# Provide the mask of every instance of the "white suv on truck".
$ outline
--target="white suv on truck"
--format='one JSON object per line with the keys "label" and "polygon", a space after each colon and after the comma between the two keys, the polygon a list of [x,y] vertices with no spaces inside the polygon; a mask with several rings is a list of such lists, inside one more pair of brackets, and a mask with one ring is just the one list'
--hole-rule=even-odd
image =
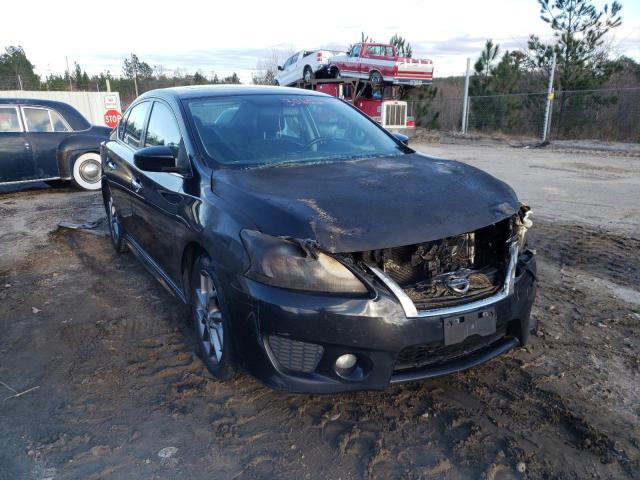
{"label": "white suv on truck", "polygon": [[286,86],[295,85],[298,81],[303,80],[308,83],[312,81],[316,76],[326,73],[330,58],[334,56],[337,52],[323,50],[307,51],[298,52],[287,59],[283,66],[278,66],[278,73],[276,76],[276,85]]}

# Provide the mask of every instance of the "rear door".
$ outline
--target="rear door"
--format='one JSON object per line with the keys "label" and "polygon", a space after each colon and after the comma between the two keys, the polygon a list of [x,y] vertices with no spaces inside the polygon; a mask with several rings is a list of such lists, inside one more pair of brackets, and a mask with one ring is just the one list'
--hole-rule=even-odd
{"label": "rear door", "polygon": [[[141,246],[175,283],[179,283],[179,272],[174,272],[170,269],[175,265],[176,239],[182,237],[186,232],[188,227],[181,214],[187,196],[184,191],[185,176],[177,173],[140,171],[136,169],[137,182],[142,186],[134,197],[133,210],[136,236]],[[188,164],[182,133],[175,113],[170,105],[161,100],[154,100],[149,118],[144,141],[144,147],[165,145],[169,147],[178,161],[184,165]]]}
{"label": "rear door", "polygon": [[36,170],[37,178],[50,178],[59,176],[59,171],[57,161],[57,150],[59,145],[68,134],[72,131],[64,119],[55,111],[49,108],[30,106],[23,106],[22,111],[27,133],[27,137],[32,146]]}
{"label": "rear door", "polygon": [[0,183],[9,182],[31,180],[37,178],[36,171],[31,145],[24,130],[19,108],[17,105],[0,105]]}

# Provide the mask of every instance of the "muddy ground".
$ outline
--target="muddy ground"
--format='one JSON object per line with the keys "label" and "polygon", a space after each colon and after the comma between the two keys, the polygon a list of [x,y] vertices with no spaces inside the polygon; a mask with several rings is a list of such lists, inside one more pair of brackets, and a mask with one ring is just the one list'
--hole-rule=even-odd
{"label": "muddy ground", "polygon": [[[98,221],[103,215],[99,194],[47,189],[0,194],[0,382],[0,443],[0,479],[265,478],[301,479],[562,478],[640,478],[640,452],[640,159],[571,153],[431,144],[422,149],[471,162],[509,181],[524,200],[532,204],[538,215],[531,239],[539,260],[539,293],[533,312],[542,327],[527,348],[520,348],[471,371],[425,382],[392,387],[385,391],[325,396],[302,396],[273,392],[246,375],[224,384],[213,381],[194,352],[186,308],[164,290],[130,254],[116,255],[100,227],[90,232],[56,228],[59,221]],[[585,196],[594,198],[584,210],[575,209]]]}

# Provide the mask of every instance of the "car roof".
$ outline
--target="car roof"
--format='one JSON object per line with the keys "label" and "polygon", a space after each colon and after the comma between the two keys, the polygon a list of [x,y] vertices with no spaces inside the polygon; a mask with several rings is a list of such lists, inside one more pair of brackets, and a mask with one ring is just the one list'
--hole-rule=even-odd
{"label": "car roof", "polygon": [[295,88],[275,86],[243,85],[231,84],[224,85],[210,85],[188,86],[166,88],[153,90],[146,92],[139,97],[141,99],[147,97],[159,97],[172,98],[180,100],[187,99],[209,97],[216,97],[246,95],[277,95],[275,94],[294,95],[329,96],[323,93],[310,90]]}
{"label": "car roof", "polygon": [[90,123],[80,112],[70,105],[66,103],[58,101],[46,99],[26,98],[0,97],[0,105],[19,105],[32,106],[49,107],[59,112],[74,130],[85,130],[91,127]]}

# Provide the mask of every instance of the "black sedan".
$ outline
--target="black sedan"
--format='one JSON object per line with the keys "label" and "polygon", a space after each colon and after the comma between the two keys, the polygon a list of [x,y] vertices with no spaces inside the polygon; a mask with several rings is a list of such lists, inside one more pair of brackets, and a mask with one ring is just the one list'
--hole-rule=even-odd
{"label": "black sedan", "polygon": [[104,169],[103,194],[114,246],[121,253],[130,248],[164,285],[185,303],[190,303],[200,356],[216,379],[229,379],[240,366],[271,387],[299,392],[328,392],[384,388],[390,384],[423,379],[467,369],[526,342],[535,326],[529,314],[535,294],[535,259],[526,246],[526,231],[531,225],[530,213],[506,184],[469,165],[418,154],[352,106],[336,98],[305,90],[270,87],[180,87],[145,93],[131,105],[115,135],[101,150]]}
{"label": "black sedan", "polygon": [[0,184],[19,184],[39,181],[54,182],[62,180],[70,180],[77,187],[88,190],[100,190],[102,177],[99,151],[99,144],[106,140],[111,132],[110,128],[91,125],[76,109],[65,103],[48,100],[9,98],[0,98]]}

